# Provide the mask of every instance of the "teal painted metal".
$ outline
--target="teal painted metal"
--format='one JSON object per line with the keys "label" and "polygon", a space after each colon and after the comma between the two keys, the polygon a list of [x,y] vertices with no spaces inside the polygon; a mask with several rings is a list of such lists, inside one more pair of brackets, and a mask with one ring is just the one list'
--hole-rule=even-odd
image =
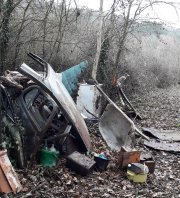
{"label": "teal painted metal", "polygon": [[78,81],[78,77],[86,70],[88,66],[88,62],[86,61],[82,62],[81,63],[70,68],[61,73],[62,77],[62,82],[70,94],[72,94],[77,88]]}

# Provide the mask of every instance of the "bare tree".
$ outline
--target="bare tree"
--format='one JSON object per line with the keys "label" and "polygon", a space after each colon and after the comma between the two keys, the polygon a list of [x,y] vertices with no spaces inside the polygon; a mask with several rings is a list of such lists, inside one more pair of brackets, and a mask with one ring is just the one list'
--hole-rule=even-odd
{"label": "bare tree", "polygon": [[[119,72],[119,68],[122,62],[122,58],[124,57],[124,53],[127,49],[126,46],[125,47],[128,37],[133,35],[133,33],[137,27],[138,22],[140,22],[140,18],[143,12],[149,8],[153,9],[153,6],[156,5],[166,4],[170,6],[173,6],[173,8],[176,8],[175,5],[171,2],[162,1],[158,0],[114,0],[111,9],[110,14],[107,15],[106,20],[110,20],[110,23],[111,31],[109,31],[109,38],[111,43],[117,47],[115,48],[114,46],[115,51],[115,55],[113,59],[113,64],[109,67],[113,67],[113,75],[117,77],[117,76]],[[107,74],[110,71],[106,71]]]}
{"label": "bare tree", "polygon": [[5,62],[6,60],[7,51],[9,40],[9,26],[11,15],[13,11],[22,1],[23,0],[14,1],[16,0],[8,0],[6,1],[2,1],[0,5],[1,7],[0,11],[1,10],[0,14],[1,14],[0,31],[0,72],[2,75],[6,62]]}
{"label": "bare tree", "polygon": [[27,4],[24,9],[22,19],[20,23],[20,26],[17,31],[15,39],[15,53],[13,63],[14,70],[17,63],[17,60],[19,53],[21,45],[20,38],[21,38],[21,34],[23,30],[25,27],[25,23],[27,20],[26,16],[29,8],[31,4],[33,1],[34,0],[31,0],[27,1]]}
{"label": "bare tree", "polygon": [[97,36],[97,49],[94,62],[92,71],[92,75],[93,79],[96,79],[97,74],[97,70],[99,59],[100,54],[101,50],[101,42],[103,22],[103,0],[100,0],[99,16],[99,24]]}

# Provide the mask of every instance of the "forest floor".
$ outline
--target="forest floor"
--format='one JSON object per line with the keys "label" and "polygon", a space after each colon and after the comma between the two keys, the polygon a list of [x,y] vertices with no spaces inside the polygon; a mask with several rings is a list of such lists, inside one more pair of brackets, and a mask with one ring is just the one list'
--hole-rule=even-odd
{"label": "forest floor", "polygon": [[[110,151],[111,159],[107,171],[101,172],[93,171],[90,175],[83,177],[73,172],[66,168],[64,159],[60,159],[57,167],[50,169],[44,168],[39,165],[33,165],[31,168],[22,170],[17,170],[20,180],[23,186],[23,192],[16,195],[12,195],[12,197],[19,197],[23,198],[27,197],[40,198],[38,197],[56,198],[65,197],[69,198],[108,197],[150,197],[148,198],[156,197],[163,198],[161,197],[176,198],[180,197],[180,155],[150,149],[142,145],[136,145],[137,149],[142,151],[149,152],[154,156],[156,163],[156,168],[154,174],[149,174],[148,177],[147,182],[142,184],[137,184],[128,180],[126,176],[126,172],[119,170],[117,162],[118,154]],[[146,95],[134,95],[133,101],[131,100],[134,106],[139,112],[143,119],[137,122],[138,127],[153,127],[157,129],[176,129],[180,130],[180,85],[166,89],[158,89]],[[99,152],[107,149],[106,145],[97,129],[97,125],[89,127],[92,139],[94,150]]]}

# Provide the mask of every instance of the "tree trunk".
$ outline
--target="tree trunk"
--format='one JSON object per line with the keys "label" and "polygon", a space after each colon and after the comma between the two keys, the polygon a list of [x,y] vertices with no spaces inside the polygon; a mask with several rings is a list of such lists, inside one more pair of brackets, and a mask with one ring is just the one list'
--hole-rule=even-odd
{"label": "tree trunk", "polygon": [[0,75],[2,75],[4,71],[6,64],[6,60],[8,48],[9,38],[9,23],[12,11],[13,4],[13,0],[7,0],[2,11],[2,24],[0,24]]}
{"label": "tree trunk", "polygon": [[95,79],[96,79],[97,73],[98,64],[101,50],[101,41],[102,35],[103,19],[103,0],[100,0],[99,16],[99,29],[97,35],[97,49],[94,62],[93,67],[92,74],[92,78]]}
{"label": "tree trunk", "polygon": [[118,71],[118,66],[122,52],[124,51],[124,46],[128,33],[129,30],[130,14],[132,6],[132,2],[130,2],[128,6],[128,10],[127,15],[125,18],[123,32],[119,42],[118,49],[118,51],[116,55],[115,61],[114,65],[115,63],[115,75],[117,75]]}

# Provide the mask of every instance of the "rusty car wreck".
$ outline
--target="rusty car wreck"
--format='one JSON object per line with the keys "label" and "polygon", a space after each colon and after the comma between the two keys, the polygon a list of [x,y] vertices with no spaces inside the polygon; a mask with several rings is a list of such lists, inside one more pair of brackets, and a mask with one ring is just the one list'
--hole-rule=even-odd
{"label": "rusty car wreck", "polygon": [[[91,145],[90,136],[87,127],[72,98],[63,84],[57,77],[56,73],[49,64],[34,54],[30,53],[28,55],[39,64],[43,67],[43,72],[37,72],[24,63],[21,66],[18,72],[13,73],[9,72],[8,75],[0,78],[1,98],[1,106],[3,117],[4,132],[1,134],[2,138],[7,137],[11,138],[13,145],[9,150],[10,156],[16,160],[18,166],[21,167],[25,166],[29,160],[36,156],[40,148],[45,142],[49,146],[54,144],[56,149],[66,155],[71,154],[74,150],[78,150],[83,153],[91,149]],[[17,89],[11,89],[15,87]]]}

